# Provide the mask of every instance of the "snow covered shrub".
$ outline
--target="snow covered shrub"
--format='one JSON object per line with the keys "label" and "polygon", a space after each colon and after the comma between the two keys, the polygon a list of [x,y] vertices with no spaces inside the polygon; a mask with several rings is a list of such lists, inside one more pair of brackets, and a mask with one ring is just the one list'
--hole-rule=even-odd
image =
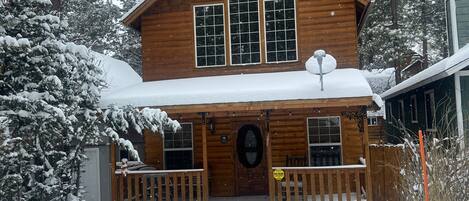
{"label": "snow covered shrub", "polygon": [[[459,137],[456,131],[449,127],[438,129],[439,133],[427,133],[424,138],[425,143],[426,161],[429,183],[429,194],[430,200],[439,201],[450,201],[469,200],[469,148],[462,149],[460,143],[464,138]],[[402,200],[424,200],[423,179],[419,143],[416,139],[416,134],[411,132],[406,132],[406,136],[404,140],[404,153],[401,158],[400,162],[400,171],[401,179],[397,187]]]}
{"label": "snow covered shrub", "polygon": [[156,109],[147,109],[140,110],[130,107],[121,108],[111,107],[103,111],[99,108],[100,90],[105,86],[100,68],[96,64],[92,53],[85,47],[66,42],[66,38],[63,33],[68,24],[51,14],[51,0],[2,0],[0,4],[0,200],[75,200],[79,195],[79,178],[80,167],[85,158],[83,149],[85,145],[92,145],[107,137],[129,149],[133,149],[130,143],[122,139],[117,133],[124,133],[131,127],[139,131],[146,129],[161,133],[165,127],[178,128],[179,124],[168,117],[166,113]]}

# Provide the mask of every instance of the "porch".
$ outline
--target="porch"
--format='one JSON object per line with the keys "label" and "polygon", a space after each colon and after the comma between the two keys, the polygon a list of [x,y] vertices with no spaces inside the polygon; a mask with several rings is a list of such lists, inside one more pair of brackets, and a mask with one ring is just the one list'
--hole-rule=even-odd
{"label": "porch", "polygon": [[[360,115],[372,99],[350,99],[329,101],[321,104],[316,103],[314,108],[307,104],[269,110],[264,108],[251,107],[214,107],[208,112],[198,113],[189,111],[185,108],[167,108],[168,113],[181,122],[191,122],[187,130],[191,130],[193,138],[193,158],[186,162],[192,164],[193,169],[163,170],[169,167],[165,159],[165,150],[161,150],[152,155],[153,151],[161,147],[164,140],[157,135],[145,133],[146,152],[145,163],[157,167],[158,170],[135,171],[117,169],[113,178],[114,200],[232,200],[241,199],[290,201],[297,200],[371,200],[371,181],[367,173],[368,167],[361,162],[360,157],[367,159],[368,131],[366,116]],[[330,117],[338,119],[341,140],[340,147],[340,155],[325,155],[322,162],[313,161],[313,157],[319,157],[309,142],[310,120],[321,119],[332,121]],[[244,125],[254,125],[259,128],[263,150],[260,161],[255,167],[248,168],[241,162],[236,141]],[[274,170],[283,170],[284,176],[279,180],[274,179]],[[289,159],[303,155],[305,158],[298,163]],[[335,161],[340,165],[322,166]],[[250,193],[256,196],[244,197]],[[230,108],[235,111],[228,111],[224,108]],[[321,165],[315,168],[314,163]]]}

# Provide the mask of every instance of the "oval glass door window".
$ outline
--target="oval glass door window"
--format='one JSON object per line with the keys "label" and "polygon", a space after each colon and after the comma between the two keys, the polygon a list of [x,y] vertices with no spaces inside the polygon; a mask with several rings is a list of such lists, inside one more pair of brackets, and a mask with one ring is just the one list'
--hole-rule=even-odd
{"label": "oval glass door window", "polygon": [[259,165],[262,159],[263,149],[262,136],[260,130],[257,126],[253,125],[245,125],[239,129],[238,133],[237,146],[237,151],[239,160],[241,164],[248,168],[253,168]]}

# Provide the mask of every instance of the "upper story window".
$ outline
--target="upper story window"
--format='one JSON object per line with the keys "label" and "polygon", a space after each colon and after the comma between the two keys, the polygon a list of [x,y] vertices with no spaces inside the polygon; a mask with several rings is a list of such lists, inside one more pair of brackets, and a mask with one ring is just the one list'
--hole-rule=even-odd
{"label": "upper story window", "polygon": [[196,48],[196,63],[197,67],[205,67],[224,66],[226,65],[225,52],[225,37],[224,14],[224,9],[223,4],[213,4],[209,5],[194,6],[194,12]]}
{"label": "upper story window", "polygon": [[368,126],[377,126],[378,124],[378,117],[372,116],[370,117],[368,117]]}
{"label": "upper story window", "polygon": [[290,61],[296,61],[297,59],[296,25],[295,6],[295,0],[265,0],[265,30],[267,62],[272,63]]}
{"label": "upper story window", "polygon": [[231,64],[235,65],[250,64],[260,64],[260,46],[259,23],[259,5],[258,0],[229,0],[230,20],[230,25],[231,59]]}

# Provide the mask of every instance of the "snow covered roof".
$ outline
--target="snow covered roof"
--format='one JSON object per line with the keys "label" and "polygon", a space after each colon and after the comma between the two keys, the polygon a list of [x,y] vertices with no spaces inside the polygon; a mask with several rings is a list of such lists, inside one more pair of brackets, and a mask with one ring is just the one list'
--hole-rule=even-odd
{"label": "snow covered roof", "polygon": [[373,96],[370,86],[358,69],[338,69],[324,76],[324,91],[320,91],[320,83],[318,75],[313,75],[305,71],[282,72],[272,73],[246,74],[220,76],[202,77],[146,82],[142,82],[119,90],[102,97],[101,106],[104,107],[114,104],[119,105],[132,105],[137,107],[150,106],[169,106],[202,104],[256,102],[267,101],[290,100],[329,99],[335,98],[368,97]]}
{"label": "snow covered roof", "polygon": [[397,95],[403,93],[440,79],[450,76],[464,68],[469,66],[469,44],[468,44],[457,52],[454,55],[443,60],[426,69],[404,81],[381,94],[382,99],[387,99]]}
{"label": "snow covered roof", "polygon": [[115,59],[109,56],[94,52],[94,54],[97,59],[96,61],[98,66],[102,67],[104,79],[107,83],[107,87],[103,89],[102,94],[104,96],[113,92],[142,82],[142,78],[134,71],[130,65],[123,61]]}

